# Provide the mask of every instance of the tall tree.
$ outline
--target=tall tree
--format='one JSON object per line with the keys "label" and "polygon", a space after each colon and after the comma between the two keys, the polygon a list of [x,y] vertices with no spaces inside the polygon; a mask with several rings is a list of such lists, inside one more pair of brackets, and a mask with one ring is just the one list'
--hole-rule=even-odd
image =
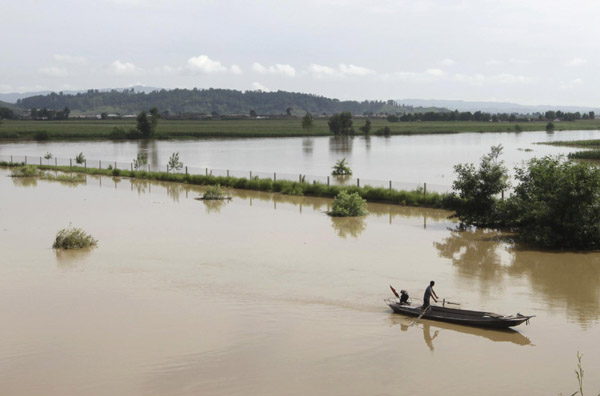
{"label": "tall tree", "polygon": [[302,119],[302,127],[307,134],[311,134],[310,133],[314,125],[313,124],[313,118],[311,114],[309,113],[307,113]]}
{"label": "tall tree", "polygon": [[152,129],[150,121],[148,119],[146,111],[141,111],[137,116],[137,129],[143,138],[147,138],[151,137]]}

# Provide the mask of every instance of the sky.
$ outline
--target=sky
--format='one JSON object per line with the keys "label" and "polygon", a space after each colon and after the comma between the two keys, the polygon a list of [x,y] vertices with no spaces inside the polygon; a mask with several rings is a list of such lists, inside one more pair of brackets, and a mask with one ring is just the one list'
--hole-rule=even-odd
{"label": "sky", "polygon": [[406,98],[512,102],[533,105],[572,105],[600,107],[600,50],[599,1],[511,0],[280,0],[273,1],[183,0],[0,0],[2,15],[0,33],[4,38],[0,55],[0,93],[118,88],[140,85],[165,88],[224,88],[240,90],[287,91],[310,93],[343,99],[399,99]]}

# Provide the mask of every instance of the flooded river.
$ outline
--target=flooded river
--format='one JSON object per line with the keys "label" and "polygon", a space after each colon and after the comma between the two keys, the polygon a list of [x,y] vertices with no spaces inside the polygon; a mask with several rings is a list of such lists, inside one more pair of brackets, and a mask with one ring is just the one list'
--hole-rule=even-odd
{"label": "flooded river", "polygon": [[600,138],[600,131],[557,131],[552,133],[542,132],[508,133],[467,133],[440,135],[420,135],[383,137],[379,136],[367,137],[264,138],[242,139],[214,139],[179,141],[135,141],[121,142],[105,141],[71,142],[25,142],[0,144],[0,159],[7,160],[12,156],[35,156],[37,161],[48,152],[59,158],[74,158],[81,151],[90,162],[89,166],[97,166],[97,160],[102,160],[105,166],[114,161],[122,162],[119,166],[129,169],[129,165],[139,152],[146,153],[152,169],[164,171],[171,154],[177,151],[183,164],[190,167],[190,172],[204,172],[205,168],[214,169],[215,175],[225,175],[225,170],[231,170],[231,175],[247,177],[249,170],[262,177],[270,177],[276,171],[281,179],[286,174],[295,179],[301,174],[311,177],[326,177],[337,160],[347,158],[355,176],[361,179],[362,183],[387,186],[388,181],[394,181],[395,188],[412,189],[427,182],[429,189],[442,192],[448,190],[454,178],[453,167],[459,163],[471,162],[478,163],[482,155],[487,154],[492,145],[502,144],[505,148],[502,158],[511,170],[535,156],[553,155],[571,152],[577,149],[533,144],[539,142]]}
{"label": "flooded river", "polygon": [[[232,190],[231,202],[206,202],[195,200],[203,191],[200,187],[88,176],[86,183],[75,187],[51,181],[9,178],[7,170],[0,170],[0,313],[0,395],[262,395],[495,395],[518,394],[541,395],[573,394],[578,385],[574,374],[577,350],[584,354],[585,388],[592,395],[600,390],[600,253],[541,252],[511,245],[494,232],[457,232],[444,211],[369,204],[370,215],[357,219],[331,219],[325,213],[331,200]],[[419,298],[432,278],[439,296],[461,303],[463,308],[536,315],[529,326],[521,325],[514,331],[483,330],[422,320],[411,326],[413,319],[393,314],[382,300],[391,296],[388,284]],[[56,232],[70,224],[83,228],[100,241],[96,249],[72,252],[50,249]]]}

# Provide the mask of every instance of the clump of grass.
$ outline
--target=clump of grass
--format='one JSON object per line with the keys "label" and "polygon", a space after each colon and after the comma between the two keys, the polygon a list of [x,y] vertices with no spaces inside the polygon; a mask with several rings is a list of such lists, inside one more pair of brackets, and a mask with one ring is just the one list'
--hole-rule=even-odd
{"label": "clump of grass", "polygon": [[223,190],[219,184],[208,187],[205,193],[203,194],[202,199],[205,200],[219,200],[230,199],[230,197],[226,196]]}
{"label": "clump of grass", "polygon": [[55,249],[75,249],[88,247],[97,245],[97,241],[90,235],[81,229],[69,225],[69,227],[61,230],[57,233],[55,240],[52,247]]}
{"label": "clump of grass", "polygon": [[366,202],[357,192],[349,193],[343,190],[334,198],[331,211],[327,212],[330,216],[339,217],[354,217],[366,215],[368,212],[366,208]]}
{"label": "clump of grass", "polygon": [[589,150],[587,151],[580,151],[568,154],[568,158],[571,159],[577,159],[596,160],[600,160],[600,150]]}
{"label": "clump of grass", "polygon": [[42,178],[49,180],[70,183],[81,183],[86,181],[85,175],[81,174],[63,174],[55,175],[46,173],[42,175]]}
{"label": "clump of grass", "polygon": [[29,166],[25,165],[27,166],[22,166],[12,170],[11,175],[11,177],[31,177],[40,176],[40,172],[38,168],[36,166],[30,165]]}
{"label": "clump of grass", "polygon": [[348,165],[345,158],[342,159],[337,161],[336,163],[333,167],[332,175],[337,176],[352,175],[352,172]]}

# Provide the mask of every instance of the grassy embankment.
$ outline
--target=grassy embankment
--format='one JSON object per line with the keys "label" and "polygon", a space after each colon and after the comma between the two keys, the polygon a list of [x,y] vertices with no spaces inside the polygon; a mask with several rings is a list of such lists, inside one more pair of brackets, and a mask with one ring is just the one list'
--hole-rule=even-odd
{"label": "grassy embankment", "polygon": [[591,140],[563,141],[550,142],[546,143],[539,143],[544,144],[556,146],[573,147],[590,149],[588,150],[575,152],[568,155],[569,159],[597,160],[600,160],[600,140],[596,139]]}
{"label": "grassy embankment", "polygon": [[[301,125],[301,119],[281,119],[265,120],[247,119],[245,120],[161,120],[158,125],[155,138],[164,139],[176,139],[218,137],[282,137],[307,136]],[[25,121],[4,120],[0,126],[0,140],[33,140],[37,139],[65,140],[108,139],[111,131],[116,127],[128,129],[136,127],[136,120],[81,120],[74,119],[62,121]],[[462,121],[450,122],[399,122],[391,123],[383,119],[372,119],[371,135],[387,126],[393,135],[461,133],[459,132],[516,132],[515,123]],[[600,119],[596,120],[583,120],[557,123],[554,131],[600,129]],[[314,120],[314,126],[309,135],[313,136],[331,136],[326,119]],[[523,131],[544,131],[546,122],[518,123]],[[364,124],[363,119],[354,118],[354,127],[359,135],[359,128]]]}
{"label": "grassy embankment", "polygon": [[[425,207],[444,208],[447,195],[433,192],[396,190],[383,188],[329,185],[318,183],[305,183],[282,180],[274,181],[268,178],[260,179],[256,177],[251,179],[247,178],[226,177],[207,175],[191,175],[183,173],[150,172],[144,171],[133,171],[117,169],[106,169],[44,165],[27,165],[43,170],[56,170],[66,172],[75,172],[96,175],[127,177],[146,180],[153,180],[200,185],[219,185],[223,187],[261,191],[303,196],[326,197],[333,198],[343,189],[349,193],[357,192],[361,197],[369,202],[389,203],[394,204]],[[23,166],[23,163],[0,162],[0,166],[9,167]]]}

